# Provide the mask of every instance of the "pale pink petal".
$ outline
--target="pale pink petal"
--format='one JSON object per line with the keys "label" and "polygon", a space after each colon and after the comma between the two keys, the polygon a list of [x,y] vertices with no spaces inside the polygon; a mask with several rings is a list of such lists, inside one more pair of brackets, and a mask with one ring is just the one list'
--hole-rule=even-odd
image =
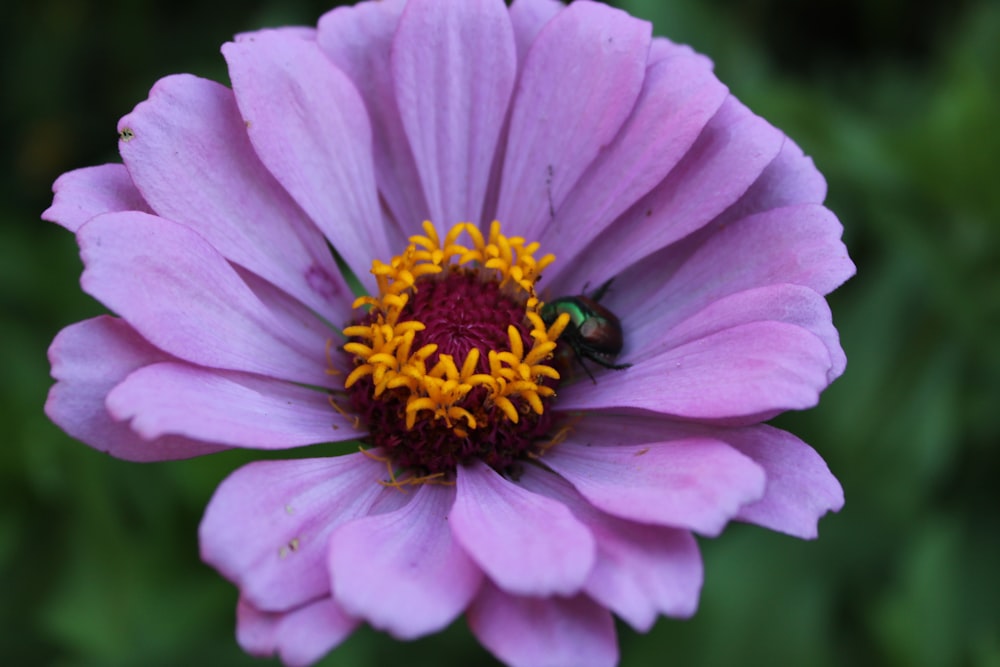
{"label": "pale pink petal", "polygon": [[234,36],[233,41],[239,42],[246,41],[252,41],[262,34],[267,33],[274,33],[281,35],[298,39],[309,42],[315,42],[317,39],[317,29],[311,26],[278,26],[280,27],[267,28],[239,33]]}
{"label": "pale pink petal", "polygon": [[[829,293],[854,273],[854,267],[841,240],[842,226],[829,210],[817,204],[805,204],[770,210],[730,222],[705,234],[698,234],[649,257],[619,276],[604,302],[617,313],[629,313],[630,327],[637,327],[642,322],[660,319],[659,326],[665,329],[718,299],[745,290],[782,283],[803,285],[821,294]],[[647,308],[650,303],[670,304],[664,308]]]}
{"label": "pale pink petal", "polygon": [[461,614],[480,586],[483,574],[452,537],[447,517],[455,496],[455,488],[424,485],[416,491],[412,500],[398,511],[364,517],[340,526],[332,535],[329,561],[335,599],[349,613],[399,638],[410,639],[441,630]]}
{"label": "pale pink petal", "polygon": [[202,559],[235,583],[250,603],[264,611],[286,611],[330,592],[327,558],[330,533],[342,523],[368,514],[383,494],[401,494],[378,483],[385,473],[385,466],[361,453],[324,458],[253,462],[237,470],[221,483],[210,501],[199,529]]}
{"label": "pale pink petal", "polygon": [[125,212],[102,215],[85,224],[77,235],[86,268],[81,280],[83,289],[123,317],[150,342],[182,359],[204,366],[257,373],[319,386],[330,385],[324,354],[326,341],[305,329],[287,326],[264,307],[220,254],[188,227],[143,213]]}
{"label": "pale pink petal", "polygon": [[[562,262],[562,270],[552,287],[558,293],[579,293],[584,284],[598,285],[635,263],[706,225],[737,201],[746,192],[778,154],[784,141],[784,135],[730,96],[725,101],[685,156],[660,184],[627,211],[572,262]],[[613,239],[613,251],[608,251],[608,239]]]}
{"label": "pale pink petal", "polygon": [[294,329],[302,334],[302,340],[309,340],[311,345],[324,340],[326,351],[326,368],[349,368],[346,364],[336,365],[333,360],[340,356],[339,345],[334,346],[334,341],[340,341],[341,335],[340,325],[345,323],[350,317],[347,312],[319,314],[301,301],[293,297],[270,282],[239,266],[232,264],[237,274],[270,313],[287,328]]}
{"label": "pale pink petal", "polygon": [[278,380],[238,373],[212,370],[177,362],[167,362],[146,366],[134,372],[110,392],[107,401],[108,410],[117,420],[130,420],[130,426],[143,437],[151,439],[165,435],[179,435],[236,447],[276,449],[355,439],[366,433],[354,428],[352,418],[332,408],[330,394]]}
{"label": "pale pink petal", "polygon": [[544,496],[532,493],[504,478],[484,464],[478,462],[472,465],[459,467],[457,479],[457,497],[449,519],[455,538],[482,568],[489,578],[501,588],[512,593],[530,595],[573,594],[580,590],[594,561],[595,544],[591,534],[564,505]]}
{"label": "pale pink petal", "polygon": [[704,55],[696,53],[690,46],[676,43],[664,37],[657,36],[653,38],[651,43],[648,63],[651,65],[670,58],[695,56],[700,59],[710,68],[714,68],[714,65],[710,59]]}
{"label": "pale pink petal", "polygon": [[335,265],[321,233],[279,185],[256,156],[231,90],[217,83],[185,74],[162,78],[151,91],[149,98],[119,122],[119,131],[127,129],[118,147],[134,182],[156,214],[194,229],[229,260],[242,266],[283,289],[326,316],[349,312],[353,297]]}
{"label": "pale pink petal", "polygon": [[596,387],[587,381],[579,381],[560,390],[559,409],[564,410],[623,408],[647,410],[683,418],[719,421],[735,425],[754,423],[768,419],[786,410],[805,409],[816,405],[821,391],[826,388],[833,364],[827,347],[816,335],[799,326],[782,322],[767,321],[747,323],[719,331],[648,358],[637,359],[635,365],[625,371],[600,371]]}
{"label": "pale pink petal", "polygon": [[822,204],[826,196],[827,188],[826,181],[809,157],[805,156],[801,148],[786,136],[779,153],[742,197],[712,224],[722,226],[732,221],[769,210],[803,204]]}
{"label": "pale pink petal", "polygon": [[287,612],[263,612],[241,597],[237,606],[237,627],[236,634],[239,645],[249,654],[260,657],[278,656],[287,667],[304,667],[316,662],[350,636],[359,624],[358,620],[346,615],[330,597],[324,597]]}
{"label": "pale pink petal", "polygon": [[512,107],[509,133],[496,218],[505,225],[505,232],[536,239],[589,164],[610,143],[633,108],[643,82],[652,26],[615,9],[591,1],[571,4],[543,27],[527,54]]}
{"label": "pale pink petal", "polygon": [[349,77],[363,98],[371,122],[375,176],[380,192],[402,231],[397,240],[402,248],[402,242],[420,222],[430,217],[416,165],[400,116],[394,93],[389,54],[405,0],[383,0],[334,8],[319,20],[318,44],[328,58]]}
{"label": "pale pink petal", "polygon": [[71,436],[98,450],[119,458],[139,462],[182,459],[220,451],[226,447],[181,437],[169,436],[151,440],[145,440],[123,423],[113,420],[105,407],[105,398],[114,387],[137,368],[171,358],[147,342],[122,320],[105,315],[68,326],[57,335],[49,350],[53,378],[58,382],[50,389],[45,408],[46,415]]}
{"label": "pale pink petal", "polygon": [[735,518],[805,539],[814,539],[817,535],[817,523],[825,513],[838,511],[843,507],[844,497],[842,487],[819,455],[808,445],[790,433],[765,425],[760,425],[721,434],[721,438],[754,460],[766,471],[767,483],[764,497],[759,501],[742,508]]}
{"label": "pale pink petal", "polygon": [[689,150],[729,93],[713,75],[707,62],[694,56],[667,58],[648,68],[641,94],[632,113],[612,143],[604,149],[599,160],[595,160],[581,177],[549,223],[540,231],[542,248],[554,247],[566,265],[591,241],[638,200],[664,179]]}
{"label": "pale pink petal", "polygon": [[236,98],[252,144],[264,164],[324,233],[361,281],[372,290],[375,281],[369,272],[371,257],[392,257],[377,198],[371,150],[371,130],[362,99],[349,79],[326,58],[316,44],[287,35],[264,32],[252,38],[223,46]]}
{"label": "pale pink petal", "polygon": [[[758,500],[764,495],[765,472],[752,460],[723,442],[706,438],[697,438],[639,445],[624,444],[616,446],[582,446],[576,443],[577,436],[573,433],[566,442],[546,453],[543,462],[571,482],[583,496],[601,510],[628,520],[689,529],[710,536],[718,535],[743,505]],[[622,442],[629,442],[627,429],[622,429]]]}
{"label": "pale pink petal", "polygon": [[696,611],[703,578],[703,566],[695,539],[689,531],[622,520],[597,510],[562,478],[534,467],[528,467],[519,482],[532,491],[551,496],[566,505],[596,535],[597,557],[584,589],[593,599],[614,612],[640,632],[648,631],[660,614],[676,617],[689,617]]}
{"label": "pale pink petal", "polygon": [[68,172],[60,176],[53,185],[54,198],[52,204],[41,216],[43,220],[54,222],[75,233],[83,223],[102,213],[130,210],[149,212],[149,207],[133,184],[126,168],[120,164],[106,164],[98,166],[83,168]]}
{"label": "pale pink petal", "polygon": [[517,50],[518,62],[522,64],[531,45],[538,34],[547,23],[566,7],[560,0],[514,0],[510,7],[510,17],[514,33]]}
{"label": "pale pink petal", "polygon": [[[826,379],[831,382],[842,373],[846,365],[846,357],[839,343],[839,336],[832,322],[830,310],[824,298],[809,288],[790,284],[774,284],[708,300],[703,309],[679,322],[675,322],[671,309],[657,309],[653,317],[638,316],[643,322],[624,321],[622,325],[628,332],[631,353],[627,357],[635,359],[647,358],[705,336],[750,322],[774,321],[790,323],[803,328],[817,336],[824,344],[830,357],[830,366]],[[665,317],[654,316],[669,312]]]}
{"label": "pale pink petal", "polygon": [[410,0],[401,18],[392,49],[392,70],[397,104],[416,162],[432,221],[444,230],[459,221],[480,222],[493,157],[512,91],[517,67],[514,40],[508,13],[504,5],[490,0]]}
{"label": "pale pink petal", "polygon": [[468,623],[473,633],[492,654],[511,667],[613,667],[618,662],[618,650],[613,619],[610,613],[600,605],[583,595],[570,598],[556,597],[542,598],[510,595],[487,583],[476,598],[468,612]]}
{"label": "pale pink petal", "polygon": [[[754,461],[764,472],[767,479],[763,498],[741,507],[735,518],[755,523],[799,537],[810,539],[816,536],[816,523],[827,511],[840,511],[844,501],[841,486],[815,451],[790,433],[760,424],[743,428],[728,428],[690,422],[671,421],[659,416],[627,414],[588,413],[573,425],[573,442],[590,448],[644,445],[667,441],[707,438],[727,443]],[[545,455],[545,462],[558,448]]]}

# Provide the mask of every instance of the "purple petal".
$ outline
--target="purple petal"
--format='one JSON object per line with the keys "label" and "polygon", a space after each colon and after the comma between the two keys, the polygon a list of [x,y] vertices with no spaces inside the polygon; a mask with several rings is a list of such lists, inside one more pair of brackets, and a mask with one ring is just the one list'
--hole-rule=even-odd
{"label": "purple petal", "polygon": [[633,108],[643,82],[652,26],[620,11],[598,3],[584,2],[570,5],[542,28],[527,55],[513,104],[497,216],[507,232],[536,239],[589,164],[610,143]]}
{"label": "purple petal", "polygon": [[[346,365],[336,365],[335,360],[346,360],[334,346],[329,342],[340,337],[339,331],[335,332],[329,320],[325,319],[300,301],[271,283],[237,265],[232,265],[237,274],[270,313],[287,328],[293,329],[302,334],[301,339],[310,341],[310,345],[322,340],[326,349],[326,368],[346,369],[351,367]],[[347,321],[349,317],[346,312],[331,318],[334,322]]]}
{"label": "purple petal", "polygon": [[514,0],[510,7],[510,17],[513,29],[517,51],[518,62],[523,63],[528,50],[538,34],[547,23],[566,7],[560,0]]}
{"label": "purple petal", "polygon": [[[771,210],[734,221],[703,236],[697,235],[647,258],[621,275],[607,300],[608,305],[620,313],[634,313],[641,318],[666,317],[659,326],[668,327],[722,297],[742,291],[780,283],[803,285],[821,294],[829,293],[854,273],[854,267],[841,240],[842,227],[834,215],[826,208],[813,203]],[[668,308],[648,308],[650,303],[670,304]]]}
{"label": "purple petal", "polygon": [[144,437],[150,439],[165,435],[179,435],[236,447],[275,449],[354,439],[365,434],[353,427],[351,418],[331,407],[329,394],[281,381],[243,374],[211,370],[186,364],[166,362],[147,366],[132,373],[108,395],[107,408],[117,420],[131,420],[131,428]]}
{"label": "purple petal", "polygon": [[54,222],[75,233],[85,222],[102,213],[132,210],[148,212],[149,208],[134,185],[125,167],[120,164],[107,164],[70,171],[60,176],[53,185],[54,199],[52,205],[40,216],[47,221]]}
{"label": "purple petal", "polygon": [[422,182],[432,221],[445,230],[458,221],[480,222],[488,181],[499,134],[504,122],[515,78],[517,65],[513,33],[505,5],[489,0],[410,0],[401,18],[392,48],[392,69],[397,103]]}
{"label": "purple petal", "polygon": [[234,41],[238,42],[247,41],[251,41],[258,38],[261,34],[273,33],[309,42],[315,42],[317,39],[317,28],[310,26],[296,26],[282,26],[262,29],[239,33],[234,36]]}
{"label": "purple petal", "polygon": [[[803,328],[817,336],[824,344],[828,353],[830,365],[826,381],[831,382],[842,373],[846,365],[846,357],[839,343],[839,336],[833,325],[830,310],[824,298],[809,288],[790,284],[777,284],[751,289],[713,300],[700,311],[680,322],[674,322],[672,309],[654,309],[658,312],[641,323],[624,320],[623,325],[629,333],[630,347],[634,351],[630,356],[637,359],[648,358],[670,349],[712,334],[747,323],[772,321],[789,323]],[[658,316],[667,313],[666,317]]]}
{"label": "purple petal", "polygon": [[102,215],[85,224],[77,235],[86,268],[81,280],[84,290],[121,315],[151,343],[183,359],[204,366],[256,373],[318,386],[330,384],[324,357],[325,341],[304,328],[286,326],[263,306],[224,258],[202,238],[187,227],[143,213],[127,212]]}
{"label": "purple petal", "polygon": [[677,617],[689,617],[695,612],[703,579],[703,566],[695,539],[688,531],[621,520],[597,510],[564,480],[555,475],[533,467],[526,470],[520,481],[528,489],[554,498],[566,505],[594,534],[597,546],[597,557],[584,589],[594,600],[613,611],[640,632],[647,632],[660,614]]}
{"label": "purple petal", "polygon": [[745,194],[714,223],[721,226],[735,220],[765,211],[802,204],[823,204],[827,190],[826,181],[814,164],[792,140],[786,137],[778,156],[771,162]]}
{"label": "purple petal", "polygon": [[384,465],[360,453],[325,458],[254,462],[238,469],[219,485],[208,506],[199,529],[202,559],[236,584],[248,601],[261,610],[286,611],[330,592],[327,558],[330,534],[339,524],[368,514],[383,494],[403,495],[378,483],[385,472]]}
{"label": "purple petal", "polygon": [[664,179],[688,151],[728,94],[727,89],[712,74],[709,63],[694,56],[668,58],[648,68],[642,92],[632,113],[613,142],[603,150],[600,159],[593,162],[577,183],[550,223],[541,232],[542,247],[556,247],[563,265],[571,264],[579,251],[638,200]]}
{"label": "purple petal", "polygon": [[320,228],[362,282],[372,290],[375,281],[370,272],[372,257],[391,257],[377,197],[371,151],[371,130],[362,100],[349,79],[328,60],[314,43],[279,33],[261,33],[249,40],[223,45],[236,98],[254,148],[264,164]]}
{"label": "purple petal", "polygon": [[237,642],[249,654],[260,657],[267,657],[277,654],[287,667],[304,667],[316,662],[347,638],[359,626],[359,621],[348,616],[328,596],[287,612],[265,612],[258,609],[244,599],[240,599],[237,606]]}
{"label": "purple petal", "polygon": [[678,422],[648,415],[589,413],[574,426],[574,439],[585,446],[604,447],[631,444],[639,445],[671,440],[706,438],[725,442],[755,461],[764,471],[767,480],[764,495],[759,501],[742,506],[735,518],[808,539],[816,536],[816,522],[826,511],[839,511],[843,504],[843,493],[839,484],[820,457],[807,445],[788,433],[763,424],[734,429],[690,422]]}
{"label": "purple petal", "polygon": [[453,488],[424,485],[418,489],[409,503],[397,511],[364,517],[342,525],[332,535],[329,561],[335,600],[352,615],[363,618],[376,627],[403,639],[411,639],[437,631],[447,626],[464,610],[480,586],[483,574],[454,540],[448,522],[448,513],[456,496]]}
{"label": "purple petal", "polygon": [[198,232],[228,259],[263,277],[325,315],[349,313],[353,297],[336,267],[319,230],[305,216],[258,159],[247,136],[247,127],[239,113],[232,91],[217,83],[187,75],[177,75],[161,79],[150,93],[149,99],[120,121],[119,129],[129,128],[130,138],[119,143],[120,151],[131,176],[148,203],[161,216],[186,225]]}
{"label": "purple petal", "polygon": [[668,39],[663,37],[654,37],[651,43],[648,64],[652,65],[667,59],[678,57],[689,57],[693,56],[702,60],[708,68],[714,68],[714,65],[710,59],[704,55],[696,53],[690,46],[675,43]]}
{"label": "purple petal", "polygon": [[512,593],[541,596],[553,594],[570,595],[580,590],[594,561],[594,540],[590,533],[565,506],[544,496],[532,493],[504,478],[481,462],[458,469],[457,497],[449,518],[455,538],[482,568],[490,579],[503,589]]}
{"label": "purple petal", "polygon": [[628,370],[602,373],[596,387],[579,381],[560,391],[560,409],[573,410],[628,408],[647,410],[683,418],[720,421],[734,425],[760,422],[784,411],[813,407],[828,384],[828,376],[833,366],[826,345],[815,335],[802,327],[781,322],[766,321],[747,323],[717,332],[640,361]]}
{"label": "purple petal", "polygon": [[107,316],[102,316],[70,325],[57,335],[49,350],[52,373],[57,382],[50,390],[44,410],[49,418],[71,436],[98,450],[119,458],[139,462],[182,459],[220,451],[225,447],[180,437],[171,436],[146,441],[124,424],[113,420],[104,405],[106,396],[116,385],[137,368],[170,358],[149,344],[123,321]]}
{"label": "purple petal", "polygon": [[577,293],[585,283],[597,284],[709,223],[739,199],[778,155],[784,140],[784,135],[730,96],[725,101],[686,155],[662,182],[624,214],[607,231],[608,238],[614,239],[613,251],[609,252],[606,238],[600,236],[569,265],[564,267],[553,288],[558,293]]}
{"label": "purple petal", "polygon": [[389,54],[405,2],[401,0],[383,0],[336,8],[324,15],[319,22],[318,44],[325,54],[350,78],[363,98],[371,123],[375,174],[379,189],[395,219],[405,229],[399,238],[400,246],[416,223],[428,219],[429,215],[415,161],[400,117],[393,86]]}
{"label": "purple petal", "polygon": [[583,595],[570,598],[521,597],[507,594],[487,582],[468,611],[468,623],[473,633],[494,656],[511,667],[611,667],[618,662],[618,649],[612,616],[607,610]]}
{"label": "purple petal", "polygon": [[[546,453],[544,463],[564,477],[589,501],[603,511],[628,520],[689,529],[710,536],[718,535],[742,505],[760,500],[764,492],[765,479],[764,470],[750,459],[723,442],[706,438],[694,438],[640,445],[620,444],[613,446],[582,446],[576,443],[577,436],[571,435],[570,440]],[[624,428],[621,434],[622,442],[628,442],[628,432]]]}
{"label": "purple petal", "polygon": [[844,505],[844,496],[841,486],[820,456],[808,445],[790,433],[764,425],[732,431],[719,436],[757,462],[765,471],[767,478],[765,496],[759,501],[741,508],[736,518],[805,539],[814,539],[817,535],[817,522],[825,513],[839,511]]}

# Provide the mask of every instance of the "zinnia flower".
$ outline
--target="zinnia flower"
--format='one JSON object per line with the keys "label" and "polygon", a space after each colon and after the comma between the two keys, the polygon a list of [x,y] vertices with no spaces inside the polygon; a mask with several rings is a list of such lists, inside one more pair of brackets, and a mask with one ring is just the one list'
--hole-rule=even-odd
{"label": "zinnia flower", "polygon": [[311,458],[255,462],[237,470],[215,491],[200,528],[201,556],[240,588],[236,633],[243,649],[300,666],[316,661],[364,622],[405,640],[436,632],[464,614],[473,633],[494,656],[511,665],[612,665],[619,659],[612,613],[643,632],[661,615],[686,618],[696,610],[703,570],[694,535],[715,536],[733,519],[812,539],[820,516],[843,505],[841,488],[819,456],[797,437],[762,423],[785,410],[810,408],[846,365],[824,296],[854,273],[835,216],[822,206],[826,183],[795,144],[728,94],[705,57],[651,34],[650,24],[593,1],[564,6],[549,0],[383,0],[330,11],[315,28],[254,32],[223,46],[233,88],[188,75],[165,77],[119,126],[122,162],[73,171],[56,181],[54,203],[43,216],[75,232],[85,265],[81,287],[115,313],[66,327],[51,345],[54,385],[45,410],[67,433],[112,456],[138,461],[177,459],[233,448],[282,449],[335,441]]}

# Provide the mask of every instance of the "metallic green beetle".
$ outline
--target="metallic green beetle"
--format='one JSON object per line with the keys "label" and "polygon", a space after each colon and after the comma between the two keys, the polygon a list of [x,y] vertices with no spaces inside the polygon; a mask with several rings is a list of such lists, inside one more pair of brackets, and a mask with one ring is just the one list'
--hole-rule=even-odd
{"label": "metallic green beetle", "polygon": [[614,364],[623,347],[623,331],[618,317],[607,308],[599,303],[609,287],[613,279],[609,279],[589,296],[585,294],[557,298],[544,304],[540,311],[540,316],[547,326],[551,326],[561,314],[566,313],[570,315],[570,321],[559,340],[560,345],[564,344],[569,347],[576,359],[593,380],[593,376],[583,360],[588,359],[606,368],[617,370],[629,368],[632,364]]}

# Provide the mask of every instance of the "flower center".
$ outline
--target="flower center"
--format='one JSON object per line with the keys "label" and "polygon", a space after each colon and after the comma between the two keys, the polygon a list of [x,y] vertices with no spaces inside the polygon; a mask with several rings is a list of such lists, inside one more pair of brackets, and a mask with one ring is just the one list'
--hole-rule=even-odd
{"label": "flower center", "polygon": [[[424,235],[412,236],[406,250],[387,264],[375,259],[372,270],[378,284],[378,295],[357,298],[354,308],[368,307],[367,313],[344,329],[346,352],[354,356],[354,368],[345,381],[353,410],[368,423],[370,443],[389,464],[394,482],[420,482],[435,479],[450,480],[458,465],[479,459],[502,473],[519,459],[537,452],[553,425],[552,411],[546,409],[558,385],[559,373],[548,363],[570,318],[564,314],[547,326],[539,314],[542,306],[533,289],[541,271],[555,259],[551,254],[535,259],[538,244],[501,234],[499,223],[493,222],[488,239],[471,223],[456,224],[441,241],[431,222],[423,223]],[[457,242],[466,233],[469,245]]]}

